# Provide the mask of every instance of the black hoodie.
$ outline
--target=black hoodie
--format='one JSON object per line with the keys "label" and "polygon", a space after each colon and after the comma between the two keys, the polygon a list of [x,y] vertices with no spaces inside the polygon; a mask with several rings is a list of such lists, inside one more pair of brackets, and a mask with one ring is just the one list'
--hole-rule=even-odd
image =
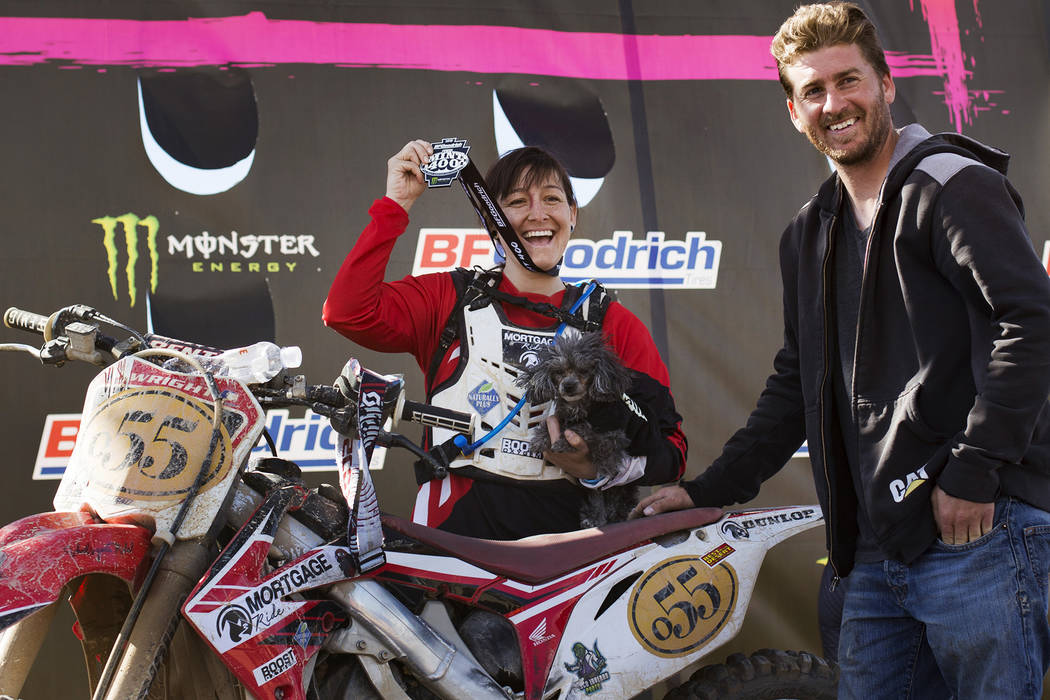
{"label": "black hoodie", "polygon": [[[1005,177],[1008,155],[959,134],[931,135],[917,124],[902,128],[874,216],[862,280],[849,411],[836,411],[831,373],[838,358],[834,326],[833,246],[844,207],[844,188],[833,174],[786,228],[780,247],[786,337],[754,412],[707,471],[684,485],[698,507],[750,501],[763,481],[778,471],[807,437],[817,490],[827,521],[828,546],[837,575],[844,576],[852,569],[857,532],[857,501],[862,497],[881,551],[892,558],[910,563],[938,536],[929,497],[935,482],[951,496],[986,503],[1006,494],[1050,511],[1050,282],[1024,227],[1022,201]],[[857,443],[862,492],[855,490],[841,437],[850,430]],[[839,415],[853,415],[852,425],[840,426]]]}

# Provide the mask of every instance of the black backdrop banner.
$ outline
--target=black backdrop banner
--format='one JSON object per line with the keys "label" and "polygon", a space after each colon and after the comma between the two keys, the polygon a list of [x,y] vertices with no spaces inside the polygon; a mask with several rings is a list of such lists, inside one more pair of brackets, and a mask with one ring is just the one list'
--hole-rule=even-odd
{"label": "black backdrop banner", "polygon": [[[334,377],[350,354],[381,373],[403,372],[413,399],[423,397],[421,375],[411,358],[368,352],[322,327],[320,308],[336,270],[367,220],[367,208],[383,193],[386,160],[410,139],[466,138],[482,171],[507,149],[527,143],[548,147],[567,164],[583,206],[562,273],[566,279],[600,278],[648,325],[671,371],[672,387],[691,445],[689,476],[702,470],[751,411],[782,337],[777,241],[785,224],[829,173],[829,164],[791,126],[768,46],[772,34],[798,3],[794,0],[525,3],[503,0],[466,3],[372,2],[56,0],[43,4],[0,0],[1,188],[5,196],[0,302],[45,313],[67,304],[86,303],[134,326],[223,347],[269,339],[303,348],[305,373],[316,381]],[[931,131],[959,131],[1014,154],[1010,177],[1025,199],[1033,245],[1046,261],[1050,138],[1050,48],[1047,4],[1025,0],[886,0],[864,4],[880,29],[897,87],[895,123],[920,122]],[[0,366],[6,400],[0,432],[6,452],[0,521],[47,510],[76,430],[90,367],[40,369],[25,355],[4,354]],[[811,532],[772,553],[740,645],[819,649],[814,609],[824,538]],[[487,237],[461,192],[435,189],[422,196],[393,255],[387,278],[482,262],[492,256]],[[274,411],[268,421],[279,448],[311,470],[310,479],[334,481],[331,430],[314,416]],[[391,458],[375,480],[383,509],[407,515],[415,489],[408,458]],[[803,453],[764,489],[760,504],[812,503],[816,500]],[[29,696],[66,697],[79,679],[44,673],[32,677]],[[27,341],[5,328],[4,341]]]}

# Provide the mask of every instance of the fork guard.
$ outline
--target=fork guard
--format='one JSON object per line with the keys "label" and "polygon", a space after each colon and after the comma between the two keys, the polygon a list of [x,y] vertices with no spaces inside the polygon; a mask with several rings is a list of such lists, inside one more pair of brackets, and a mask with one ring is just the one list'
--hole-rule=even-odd
{"label": "fork guard", "polygon": [[22,518],[0,529],[0,631],[58,599],[63,588],[72,580],[90,574],[106,574],[124,580],[133,591],[140,584],[148,566],[152,534],[140,526],[97,522],[90,514],[82,512],[49,512]]}

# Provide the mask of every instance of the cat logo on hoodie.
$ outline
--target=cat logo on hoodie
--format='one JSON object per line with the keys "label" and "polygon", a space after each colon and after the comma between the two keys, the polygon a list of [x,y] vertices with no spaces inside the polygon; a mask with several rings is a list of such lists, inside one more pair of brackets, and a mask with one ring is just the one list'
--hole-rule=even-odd
{"label": "cat logo on hoodie", "polygon": [[929,478],[924,466],[914,472],[909,473],[904,480],[898,479],[891,482],[890,487],[891,496],[896,503],[900,503],[913,492],[927,482]]}

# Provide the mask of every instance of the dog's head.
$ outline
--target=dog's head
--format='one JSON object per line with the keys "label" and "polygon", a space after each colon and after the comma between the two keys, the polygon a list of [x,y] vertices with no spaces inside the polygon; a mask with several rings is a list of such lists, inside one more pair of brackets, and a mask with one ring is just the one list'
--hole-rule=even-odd
{"label": "dog's head", "polygon": [[567,331],[538,352],[538,361],[526,369],[518,379],[520,385],[528,388],[530,399],[536,403],[555,400],[571,403],[584,401],[601,402],[619,399],[630,386],[630,376],[615,353],[606,343],[600,332],[577,333]]}

